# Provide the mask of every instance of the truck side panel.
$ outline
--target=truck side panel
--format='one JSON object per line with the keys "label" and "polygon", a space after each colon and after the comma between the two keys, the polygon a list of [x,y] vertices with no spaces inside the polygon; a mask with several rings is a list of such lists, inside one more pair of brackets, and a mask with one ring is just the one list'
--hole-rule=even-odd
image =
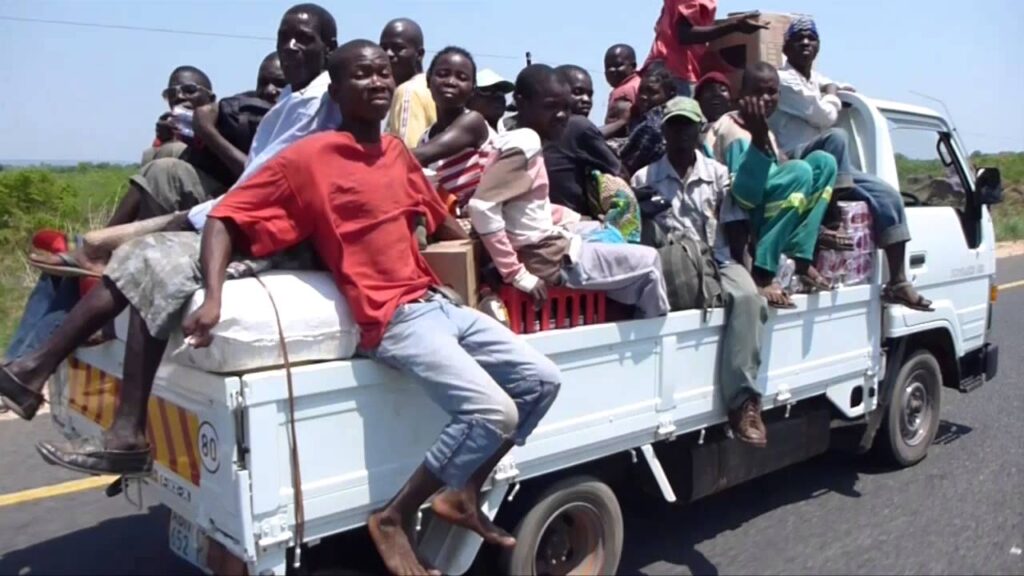
{"label": "truck side panel", "polygon": [[[528,336],[532,344],[552,358],[564,372],[560,397],[529,442],[499,466],[499,479],[522,480],[722,422],[725,416],[714,382],[723,312],[716,309],[704,323],[700,311],[675,313],[666,318],[591,326]],[[302,474],[307,539],[314,539],[362,525],[368,513],[392,496],[423,456],[447,419],[414,382],[373,361],[358,359],[296,367],[293,372],[297,429]],[[851,390],[874,386],[878,362],[877,326],[881,324],[876,285],[849,287],[835,293],[797,297],[798,310],[771,314],[762,380],[767,387],[766,406],[780,405],[832,391],[839,408],[852,417],[863,414],[865,404],[850,405]],[[251,448],[245,463],[252,479],[254,524],[257,534],[271,534],[283,519],[293,522],[286,379],[279,370],[242,376],[247,444]]]}

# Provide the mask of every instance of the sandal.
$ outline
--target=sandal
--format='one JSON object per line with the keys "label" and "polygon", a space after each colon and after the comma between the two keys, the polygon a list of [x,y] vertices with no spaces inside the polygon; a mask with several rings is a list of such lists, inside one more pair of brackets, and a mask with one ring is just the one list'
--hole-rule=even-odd
{"label": "sandal", "polygon": [[98,272],[84,268],[75,257],[75,252],[52,253],[48,252],[36,252],[28,255],[29,264],[38,269],[54,276],[63,277],[93,277],[98,278],[103,275]]}
{"label": "sandal", "polygon": [[[934,312],[935,310],[932,306],[932,302],[916,292],[912,283],[908,281],[886,286],[882,291],[882,298],[883,302],[893,305],[901,305],[916,311],[927,312]],[[906,296],[904,292],[908,287],[917,299],[911,299]]]}
{"label": "sandal", "polygon": [[826,227],[821,227],[819,231],[818,242],[818,246],[823,249],[841,252],[847,252],[854,251],[856,248],[853,238],[843,231],[831,229]]}
{"label": "sandal", "polygon": [[95,438],[79,438],[59,445],[48,442],[37,443],[37,450],[46,462],[75,471],[95,475],[103,475],[112,474],[131,477],[148,475],[152,469],[152,459],[150,447],[128,450],[110,450],[103,445],[103,441]]}
{"label": "sandal", "polygon": [[830,292],[836,289],[834,285],[822,279],[817,280],[805,275],[798,275],[798,279],[802,287],[800,293],[807,294],[812,294],[822,292]]}
{"label": "sandal", "polygon": [[23,383],[8,370],[7,365],[0,366],[0,392],[4,406],[24,420],[32,420],[41,406],[46,400],[42,394],[32,389]]}
{"label": "sandal", "polygon": [[804,289],[803,293],[829,292],[835,290],[836,286],[818,273],[817,278],[808,274],[797,274],[797,278]]}

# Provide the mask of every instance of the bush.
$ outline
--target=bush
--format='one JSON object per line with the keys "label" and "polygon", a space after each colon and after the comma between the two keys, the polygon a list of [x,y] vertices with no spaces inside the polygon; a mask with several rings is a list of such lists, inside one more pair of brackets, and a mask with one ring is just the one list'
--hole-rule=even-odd
{"label": "bush", "polygon": [[16,245],[22,245],[35,230],[44,227],[57,227],[75,215],[75,195],[71,186],[58,180],[51,172],[38,169],[28,169],[0,172],[0,250],[5,250]]}

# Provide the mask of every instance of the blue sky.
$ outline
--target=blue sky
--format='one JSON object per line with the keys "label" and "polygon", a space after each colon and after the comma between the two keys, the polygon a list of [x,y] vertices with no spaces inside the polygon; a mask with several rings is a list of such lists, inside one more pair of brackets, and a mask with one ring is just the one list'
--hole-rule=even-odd
{"label": "blue sky", "polygon": [[[201,67],[212,77],[216,93],[225,96],[254,87],[257,65],[274,47],[272,40],[230,39],[10,21],[2,17],[34,18],[224,33],[273,38],[282,13],[295,2],[198,0],[2,0],[0,10],[0,159],[136,161],[152,138],[152,124],[165,106],[159,95],[172,68],[185,63]],[[1024,150],[1024,67],[1024,3],[1017,0],[788,0],[720,1],[719,14],[756,8],[766,12],[814,13],[823,37],[820,70],[873,96],[934,107],[939,106],[910,92],[917,91],[942,99],[950,109],[969,151]],[[408,16],[422,23],[429,51],[454,43],[474,52],[481,67],[491,67],[511,80],[523,64],[523,53],[531,50],[535,62],[578,64],[597,72],[595,119],[603,117],[608,88],[600,72],[605,48],[618,41],[633,44],[642,59],[649,47],[661,0],[424,0],[390,1],[322,0],[339,22],[339,39],[378,38],[381,27],[391,17]]]}

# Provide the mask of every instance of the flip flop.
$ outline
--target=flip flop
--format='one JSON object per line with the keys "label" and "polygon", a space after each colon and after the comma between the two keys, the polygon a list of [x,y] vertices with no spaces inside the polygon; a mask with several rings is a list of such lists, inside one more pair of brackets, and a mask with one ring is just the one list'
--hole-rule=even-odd
{"label": "flip flop", "polygon": [[936,310],[931,306],[932,302],[928,300],[923,296],[918,294],[916,300],[911,300],[898,294],[897,291],[908,287],[913,288],[913,284],[908,281],[898,283],[884,288],[882,292],[882,299],[884,303],[895,305],[901,305],[916,311],[927,312],[933,312]]}
{"label": "flip flop", "polygon": [[852,238],[844,232],[823,227],[819,230],[818,245],[821,248],[841,252],[847,252],[854,251],[856,247]]}
{"label": "flip flop", "polygon": [[60,444],[41,442],[37,444],[37,451],[48,464],[60,466],[75,471],[95,475],[103,475],[112,474],[131,477],[148,475],[152,469],[152,458],[150,448],[130,450],[110,450],[105,448],[100,440],[93,438],[80,438]]}
{"label": "flip flop", "polygon": [[835,289],[835,285],[829,282],[823,278],[815,279],[808,275],[804,274],[798,274],[798,279],[806,291],[806,293],[827,292],[831,291]]}
{"label": "flip flop", "polygon": [[[102,277],[101,273],[96,272],[82,268],[72,255],[71,251],[60,253],[42,253],[30,254],[28,258],[29,264],[38,269],[54,276],[63,277],[92,277],[97,278]],[[44,262],[40,258],[46,256],[52,256],[57,258],[62,264],[56,264],[49,262]]]}
{"label": "flip flop", "polygon": [[45,401],[43,395],[33,390],[23,383],[8,370],[7,365],[0,366],[0,393],[4,406],[24,420],[32,420],[40,407]]}

